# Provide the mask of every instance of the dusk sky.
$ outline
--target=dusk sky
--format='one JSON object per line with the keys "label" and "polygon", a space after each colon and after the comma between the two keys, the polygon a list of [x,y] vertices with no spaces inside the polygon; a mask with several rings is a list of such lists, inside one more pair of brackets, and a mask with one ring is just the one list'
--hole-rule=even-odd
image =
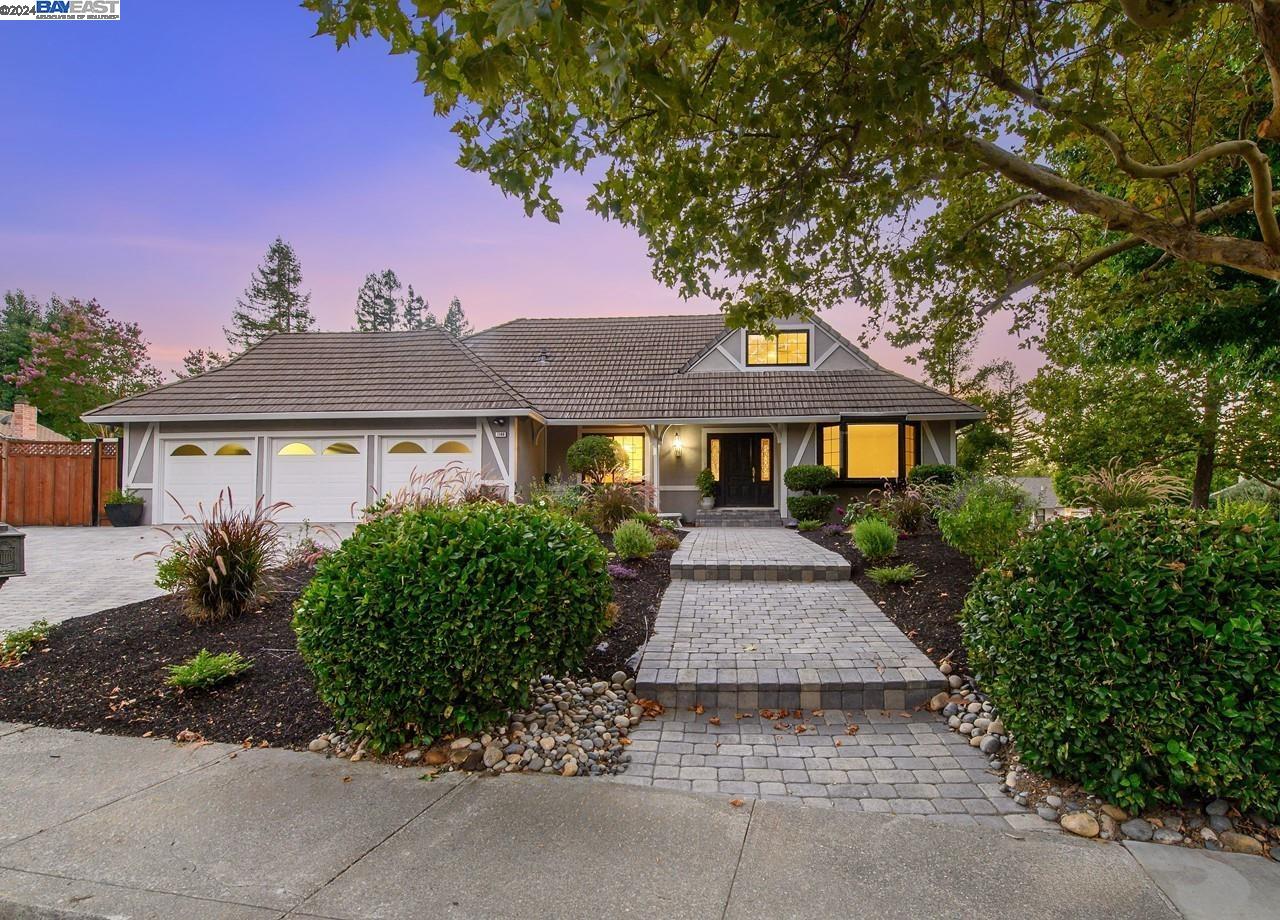
{"label": "dusk sky", "polygon": [[[271,239],[280,234],[296,248],[321,329],[350,329],[356,289],[367,272],[390,268],[428,298],[438,316],[456,294],[477,329],[516,317],[714,312],[716,303],[685,301],[653,279],[643,243],[635,233],[585,211],[586,180],[569,176],[558,185],[566,209],[560,225],[529,217],[483,178],[455,166],[455,140],[413,80],[413,60],[389,57],[382,42],[363,42],[338,52],[329,38],[314,38],[314,16],[285,2],[227,0],[214,6],[158,0],[122,0],[120,22],[6,22],[0,30],[0,69],[7,87],[0,136],[0,287],[38,296],[95,297],[118,318],[140,322],[157,364],[168,371],[192,347],[226,348],[221,329]],[[1037,365],[1034,353],[1018,349],[997,323],[982,343],[979,357],[1010,356],[1025,373]],[[852,338],[862,329],[863,312],[854,304],[823,315]],[[891,347],[877,343],[871,353],[888,366],[918,376]]]}

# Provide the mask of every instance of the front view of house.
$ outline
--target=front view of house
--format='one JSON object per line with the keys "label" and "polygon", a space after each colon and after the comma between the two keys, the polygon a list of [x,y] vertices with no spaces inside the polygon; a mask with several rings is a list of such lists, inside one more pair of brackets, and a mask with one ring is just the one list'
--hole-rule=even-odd
{"label": "front view of house", "polygon": [[868,489],[901,479],[918,463],[954,463],[956,430],[983,415],[980,409],[881,367],[822,320],[779,323],[776,336],[725,328],[722,315],[515,320],[457,341],[442,330],[279,334],[269,337],[222,368],[101,407],[84,418],[89,422],[124,426],[124,485],[143,495],[151,523],[176,523],[211,506],[224,489],[238,506],[262,499],[289,504],[277,517],[284,521],[345,522],[381,495],[452,463],[514,497],[536,482],[571,478],[565,466],[566,449],[583,434],[603,434],[615,438],[627,457],[630,478],[652,484],[659,509],[693,518],[700,498],[694,479],[707,466],[717,478],[717,507],[762,509],[786,516],[784,471],[792,465],[821,463],[837,471],[839,490]]}

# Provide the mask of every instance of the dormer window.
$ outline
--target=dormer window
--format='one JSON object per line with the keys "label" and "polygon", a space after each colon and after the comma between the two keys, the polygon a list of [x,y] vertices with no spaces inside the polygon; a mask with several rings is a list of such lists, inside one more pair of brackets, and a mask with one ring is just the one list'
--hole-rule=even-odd
{"label": "dormer window", "polygon": [[796,330],[794,331],[780,331],[773,335],[747,334],[747,366],[807,366],[809,362],[809,330]]}

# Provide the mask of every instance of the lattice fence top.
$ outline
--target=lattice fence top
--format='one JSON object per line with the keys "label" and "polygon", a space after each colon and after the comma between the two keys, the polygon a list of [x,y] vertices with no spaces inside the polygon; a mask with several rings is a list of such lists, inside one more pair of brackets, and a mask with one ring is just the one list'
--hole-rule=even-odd
{"label": "lattice fence top", "polygon": [[[69,442],[47,441],[6,441],[5,450],[9,457],[24,456],[68,457],[93,457],[95,450],[95,441]],[[105,441],[101,444],[103,457],[118,457],[119,444],[115,441]]]}

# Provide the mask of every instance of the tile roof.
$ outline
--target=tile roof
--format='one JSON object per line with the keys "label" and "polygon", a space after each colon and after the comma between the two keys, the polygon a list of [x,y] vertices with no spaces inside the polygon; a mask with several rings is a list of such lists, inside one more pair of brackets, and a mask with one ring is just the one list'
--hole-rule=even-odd
{"label": "tile roof", "polygon": [[[684,419],[780,416],[891,415],[979,416],[979,409],[915,381],[874,365],[866,370],[681,373],[726,331],[722,314],[703,315],[515,320],[470,336],[465,343],[548,419],[614,420],[675,418]],[[833,335],[839,335],[823,322],[817,323]]]}
{"label": "tile roof", "polygon": [[404,413],[533,410],[549,419],[624,420],[872,415],[980,416],[979,409],[874,364],[866,370],[684,373],[726,330],[722,315],[699,315],[515,320],[472,335],[462,344],[438,328],[416,331],[277,334],[266,339],[224,367],[101,407],[85,417],[90,420],[179,417],[233,418],[266,415]]}
{"label": "tile roof", "polygon": [[438,327],[415,331],[287,333],[270,336],[221,368],[100,407],[85,418],[108,418],[186,416],[224,417],[348,412],[352,414],[405,412],[410,413],[529,408],[528,403],[479,360],[476,355]]}

